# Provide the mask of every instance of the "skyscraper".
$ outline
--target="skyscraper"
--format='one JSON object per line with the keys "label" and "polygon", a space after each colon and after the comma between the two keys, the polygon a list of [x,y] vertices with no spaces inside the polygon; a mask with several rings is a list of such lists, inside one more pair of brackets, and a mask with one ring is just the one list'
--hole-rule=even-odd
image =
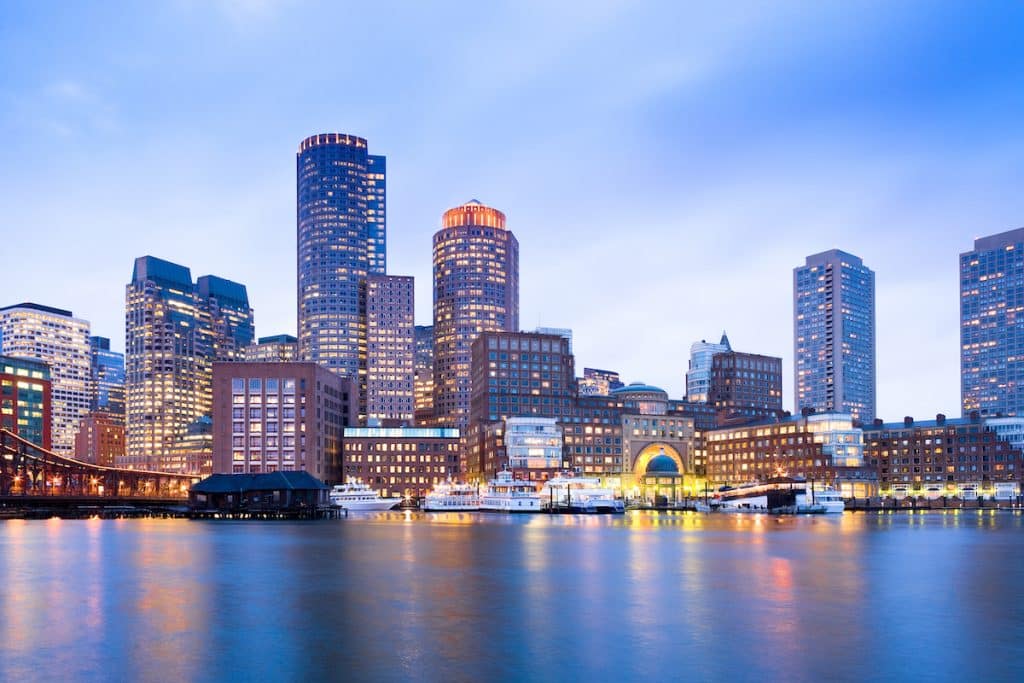
{"label": "skyscraper", "polygon": [[437,425],[464,428],[468,419],[471,384],[470,367],[472,342],[483,331],[519,331],[518,243],[512,232],[506,229],[506,218],[502,212],[473,200],[443,213],[442,228],[433,236],[434,320],[434,408]]}
{"label": "skyscraper", "polygon": [[81,419],[89,412],[92,400],[91,377],[90,323],[77,318],[69,311],[27,302],[0,309],[0,353],[12,357],[38,360],[48,364],[50,371],[52,406],[51,431],[53,452],[73,458],[75,436]]}
{"label": "skyscraper", "polygon": [[366,323],[367,337],[366,418],[412,424],[414,414],[414,279],[408,276],[370,275],[366,281]]}
{"label": "skyscraper", "polygon": [[311,136],[301,142],[297,155],[297,284],[299,357],[325,366],[355,379],[365,372],[366,353],[365,304],[360,295],[367,273],[383,273],[386,254],[385,157],[368,155],[366,139],[345,134],[331,133]]}
{"label": "skyscraper", "polygon": [[713,358],[716,353],[731,351],[730,343],[724,330],[719,344],[702,340],[691,345],[689,366],[686,374],[687,394],[687,401],[699,403],[708,403],[708,396]]}
{"label": "skyscraper", "polygon": [[193,424],[212,413],[212,365],[214,360],[229,360],[240,341],[253,339],[253,320],[244,285],[207,275],[194,284],[188,268],[150,256],[136,258],[131,282],[126,286],[126,354],[127,452],[120,464],[133,468],[174,471],[183,462],[175,452],[180,442],[188,437]]}
{"label": "skyscraper", "polygon": [[124,354],[110,350],[110,338],[90,336],[92,391],[91,411],[105,413],[123,424],[125,413],[125,375]]}
{"label": "skyscraper", "polygon": [[415,419],[417,425],[432,424],[434,419],[433,406],[433,353],[434,349],[433,326],[418,325],[414,326],[414,397]]}
{"label": "skyscraper", "polygon": [[796,412],[809,407],[819,412],[844,412],[865,423],[874,419],[876,408],[875,274],[857,256],[838,250],[831,250],[806,257],[805,265],[794,269],[794,375]]}
{"label": "skyscraper", "polygon": [[961,380],[962,408],[965,416],[974,411],[987,416],[1024,416],[1024,326],[1024,227],[975,240],[973,250],[960,254]]}

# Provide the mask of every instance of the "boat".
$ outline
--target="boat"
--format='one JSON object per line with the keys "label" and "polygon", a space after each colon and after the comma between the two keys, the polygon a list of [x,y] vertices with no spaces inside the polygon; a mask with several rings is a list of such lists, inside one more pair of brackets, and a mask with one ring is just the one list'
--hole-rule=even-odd
{"label": "boat", "polygon": [[342,508],[352,512],[389,510],[402,501],[398,498],[383,498],[367,484],[359,482],[351,482],[333,486],[329,494],[331,506]]}
{"label": "boat", "polygon": [[449,480],[436,485],[425,497],[422,504],[423,511],[475,511],[480,509],[480,497],[476,486],[466,483],[458,483]]}
{"label": "boat", "polygon": [[840,513],[844,511],[845,505],[839,493],[830,487],[819,489],[808,487],[806,480],[781,477],[763,483],[747,483],[734,488],[724,487],[716,492],[712,507],[721,512],[758,512],[778,514],[815,514]]}
{"label": "boat", "polygon": [[602,486],[598,478],[590,477],[580,477],[567,474],[561,474],[546,480],[540,492],[542,508],[552,512],[597,513],[625,513],[625,504],[621,498],[616,498],[613,489]]}
{"label": "boat", "polygon": [[481,497],[480,504],[480,511],[508,512],[517,513],[541,512],[541,498],[533,482],[515,479],[510,471],[505,470],[497,473],[495,478],[490,481]]}

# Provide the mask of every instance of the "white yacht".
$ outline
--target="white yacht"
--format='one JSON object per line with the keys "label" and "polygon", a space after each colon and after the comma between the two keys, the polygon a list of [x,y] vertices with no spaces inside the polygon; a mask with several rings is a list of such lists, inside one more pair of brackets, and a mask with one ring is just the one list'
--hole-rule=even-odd
{"label": "white yacht", "polygon": [[421,507],[425,511],[475,511],[480,509],[480,496],[476,486],[466,483],[455,483],[449,480],[435,486],[425,497]]}
{"label": "white yacht", "polygon": [[777,478],[765,483],[749,483],[717,492],[712,507],[722,512],[758,512],[810,514],[839,513],[844,511],[845,505],[839,493],[830,487],[816,488],[812,490],[804,479]]}
{"label": "white yacht", "polygon": [[352,482],[333,486],[329,496],[330,501],[333,506],[343,508],[352,512],[388,510],[402,501],[397,498],[383,498],[366,484],[359,482]]}
{"label": "white yacht", "polygon": [[541,512],[541,498],[533,482],[514,479],[512,473],[508,471],[501,471],[490,481],[481,497],[480,510],[485,511],[508,512],[516,513],[521,512]]}
{"label": "white yacht", "polygon": [[613,489],[602,486],[599,478],[589,477],[580,477],[563,474],[551,478],[546,481],[540,491],[542,507],[550,511],[560,511],[586,513],[625,513],[625,504],[621,498],[616,498]]}

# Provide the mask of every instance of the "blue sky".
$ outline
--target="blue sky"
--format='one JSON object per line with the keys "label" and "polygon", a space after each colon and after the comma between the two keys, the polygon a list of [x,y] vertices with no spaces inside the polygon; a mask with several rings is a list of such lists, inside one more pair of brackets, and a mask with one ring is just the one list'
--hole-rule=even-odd
{"label": "blue sky", "polygon": [[975,237],[1024,226],[1024,46],[1024,5],[1009,3],[867,2],[795,3],[350,3],[255,0],[137,2],[133,3],[6,2],[0,10],[0,218],[4,260],[0,305],[27,300],[71,309],[123,350],[123,296],[135,256],[151,254],[247,284],[259,335],[294,332],[294,152],[300,139],[315,132],[340,131],[368,137],[371,151],[389,156],[389,272],[417,277],[417,321],[431,321],[430,240],[444,210],[474,197],[505,211],[521,246],[521,325],[573,328],[577,364],[613,369],[681,395],[690,342],[728,332],[736,349],[784,357],[786,407],[792,406],[792,270],[808,254],[835,247],[860,255],[877,273],[879,412],[886,419],[959,412],[957,256]]}

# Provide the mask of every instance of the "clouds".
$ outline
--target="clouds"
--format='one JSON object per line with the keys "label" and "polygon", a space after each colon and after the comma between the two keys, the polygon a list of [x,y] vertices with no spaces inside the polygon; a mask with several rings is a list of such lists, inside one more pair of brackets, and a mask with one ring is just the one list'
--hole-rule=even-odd
{"label": "clouds", "polygon": [[1019,191],[1024,125],[1016,115],[1024,93],[1016,86],[1023,55],[1014,29],[1023,10],[914,5],[738,3],[706,10],[686,3],[497,3],[361,4],[176,0],[164,3],[66,7],[58,16],[28,4],[13,9],[0,29],[0,129],[6,148],[0,163],[0,224],[10,264],[1,298],[71,308],[119,346],[125,286],[134,257],[149,253],[248,284],[260,335],[294,331],[294,154],[297,141],[314,132],[337,130],[366,136],[373,152],[389,156],[389,269],[417,277],[417,319],[427,323],[431,316],[430,239],[442,211],[473,196],[504,210],[521,244],[522,325],[573,326],[578,365],[613,368],[681,395],[689,343],[728,331],[737,349],[785,356],[787,406],[791,400],[791,271],[808,254],[837,246],[859,255],[878,272],[880,411],[885,417],[957,411],[956,255],[976,236],[1019,226],[1024,202]]}

